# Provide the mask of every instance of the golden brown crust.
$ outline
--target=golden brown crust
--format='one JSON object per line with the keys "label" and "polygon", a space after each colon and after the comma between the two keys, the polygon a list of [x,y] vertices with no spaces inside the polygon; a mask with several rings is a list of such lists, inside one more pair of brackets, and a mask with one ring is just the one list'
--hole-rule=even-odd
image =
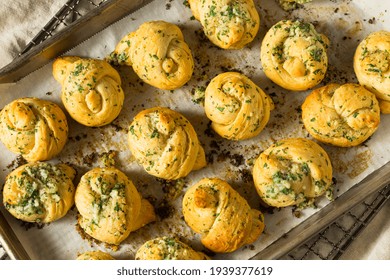
{"label": "golden brown crust", "polygon": [[379,103],[379,105],[381,113],[386,114],[390,114],[390,101],[387,101],[378,99]]}
{"label": "golden brown crust", "polygon": [[8,149],[15,153],[22,154],[25,159],[30,162],[49,160],[61,152],[67,140],[68,134],[68,126],[66,117],[64,113],[58,105],[54,103],[36,98],[21,98],[13,101],[5,106],[0,113],[0,139]]}
{"label": "golden brown crust", "polygon": [[253,0],[239,0],[235,1],[229,0],[221,0],[217,1],[211,0],[188,0],[190,7],[195,18],[202,24],[205,34],[210,40],[214,44],[224,49],[240,49],[251,42],[256,37],[260,24],[260,18],[255,6]]}
{"label": "golden brown crust", "polygon": [[294,91],[302,91],[313,87],[320,83],[323,79],[327,70],[328,64],[327,49],[330,41],[323,35],[318,33],[312,24],[299,21],[282,20],[270,28],[263,39],[261,47],[261,61],[264,72],[273,82],[286,89]]}
{"label": "golden brown crust", "polygon": [[160,21],[144,22],[138,29],[122,38],[109,58],[120,64],[131,66],[138,76],[145,82],[153,86],[161,89],[172,90],[180,87],[190,80],[193,72],[194,63],[191,51],[185,41],[182,33],[179,27],[171,23]]}
{"label": "golden brown crust", "polygon": [[337,146],[348,147],[359,145],[374,133],[378,127],[380,122],[380,109],[375,95],[360,85],[354,84],[346,84],[342,85],[334,84],[329,85],[316,89],[307,97],[302,106],[302,117],[305,127],[312,136],[319,141]]}
{"label": "golden brown crust", "polygon": [[[377,31],[370,34],[360,43],[356,50],[354,58],[354,70],[360,84],[364,86],[369,90],[374,93],[379,100],[390,101],[390,32],[382,30],[383,31]],[[390,112],[384,108],[385,109],[382,113]]]}
{"label": "golden brown crust", "polygon": [[212,128],[222,137],[233,140],[241,140],[251,138],[257,136],[263,129],[269,120],[270,112],[274,107],[273,103],[270,97],[248,78],[242,74],[234,72],[227,72],[219,75],[212,79],[205,91],[205,112],[207,116],[212,122]]}
{"label": "golden brown crust", "polygon": [[64,105],[71,117],[81,124],[88,126],[103,126],[113,121],[119,114],[122,108],[124,100],[124,93],[121,87],[121,79],[117,71],[110,65],[106,62],[102,60],[74,57],[62,57],[55,60],[53,64],[53,76],[62,86],[62,93],[61,98]]}
{"label": "golden brown crust", "polygon": [[47,163],[29,163],[18,168],[13,171],[7,176],[3,191],[3,200],[5,207],[14,217],[27,222],[38,222],[47,223],[55,221],[65,216],[74,203],[74,198],[75,188],[72,181],[75,175],[75,170],[67,165],[61,164],[55,166]]}
{"label": "golden brown crust", "polygon": [[253,174],[254,181],[257,191],[264,202],[271,206],[278,207],[283,207],[297,205],[308,202],[312,199],[322,195],[328,190],[332,183],[332,166],[329,158],[326,152],[317,144],[311,140],[299,138],[291,138],[278,141],[260,154],[254,165]]}
{"label": "golden brown crust", "polygon": [[140,247],[136,253],[135,259],[138,260],[209,260],[210,258],[202,252],[198,252],[193,249],[188,245],[182,242],[175,238],[167,237],[160,237],[153,239],[146,242]]}
{"label": "golden brown crust", "polygon": [[183,200],[183,213],[186,223],[196,232],[201,234],[201,241],[204,246],[215,252],[223,253],[232,252],[247,244],[253,243],[260,235],[263,231],[264,227],[264,218],[261,212],[255,209],[251,209],[247,201],[226,182],[216,178],[205,178],[186,191]]}
{"label": "golden brown crust", "polygon": [[147,200],[143,199],[133,184],[124,173],[114,168],[95,168],[83,175],[77,188],[75,196],[75,203],[80,215],[78,222],[87,234],[98,240],[111,244],[119,244],[128,237],[131,232],[155,220],[155,216],[154,209]]}
{"label": "golden brown crust", "polygon": [[76,260],[116,260],[111,255],[105,252],[99,251],[87,251],[89,252],[85,252],[79,255]]}
{"label": "golden brown crust", "polygon": [[141,111],[135,117],[130,126],[128,135],[129,147],[133,155],[149,174],[161,178],[172,180],[187,176],[193,170],[200,169],[206,165],[204,150],[200,144],[196,132],[188,120],[184,116],[177,112],[163,107],[155,107]]}

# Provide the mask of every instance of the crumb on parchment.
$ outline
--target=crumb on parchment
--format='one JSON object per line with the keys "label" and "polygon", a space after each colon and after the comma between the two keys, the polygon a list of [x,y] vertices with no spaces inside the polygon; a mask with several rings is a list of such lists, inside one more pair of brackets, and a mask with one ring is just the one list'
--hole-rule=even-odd
{"label": "crumb on parchment", "polygon": [[297,8],[298,6],[298,4],[302,4],[307,3],[313,1],[311,0],[277,0],[280,6],[286,11],[292,10]]}

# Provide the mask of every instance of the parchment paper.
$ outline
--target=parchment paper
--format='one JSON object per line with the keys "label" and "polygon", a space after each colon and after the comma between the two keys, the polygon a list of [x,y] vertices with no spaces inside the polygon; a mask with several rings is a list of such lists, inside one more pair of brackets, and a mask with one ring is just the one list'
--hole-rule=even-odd
{"label": "parchment paper", "polygon": [[[326,1],[318,0],[290,13],[286,13],[271,0],[255,1],[261,18],[261,28],[255,40],[244,49],[231,51],[219,49],[211,44],[203,34],[200,23],[193,19],[190,9],[184,5],[182,0],[157,0],[106,29],[66,54],[98,58],[106,57],[124,35],[138,28],[141,23],[152,20],[164,20],[177,24],[182,30],[195,58],[195,70],[192,79],[183,88],[172,91],[163,91],[141,82],[130,67],[118,67],[126,96],[124,108],[118,118],[111,124],[101,128],[87,128],[75,122],[68,116],[70,127],[69,140],[61,154],[53,162],[71,163],[78,171],[78,178],[93,167],[102,166],[101,158],[103,153],[115,150],[117,167],[126,173],[142,194],[152,202],[156,209],[158,220],[133,233],[117,248],[83,238],[77,229],[77,210],[75,206],[63,219],[47,225],[27,224],[15,219],[0,205],[1,210],[33,259],[74,259],[83,251],[100,249],[108,252],[118,259],[132,259],[136,251],[145,241],[158,236],[176,236],[196,249],[206,251],[213,259],[247,259],[251,257],[330,202],[325,198],[317,199],[317,209],[309,208],[296,215],[294,208],[274,209],[264,206],[254,188],[252,178],[252,164],[259,154],[277,140],[290,137],[300,137],[311,138],[303,126],[300,114],[300,107],[308,92],[290,92],[277,86],[267,79],[262,71],[260,60],[260,45],[265,32],[280,19],[302,18],[315,24],[318,30],[330,38],[329,65],[327,76],[320,86],[330,82],[356,82],[352,64],[353,54],[360,40],[372,31],[387,28],[390,23],[390,3],[386,1],[363,0],[351,1],[344,0]],[[255,243],[228,254],[212,254],[202,246],[197,235],[185,224],[181,211],[181,202],[185,189],[204,177],[218,177],[226,180],[249,201],[252,207],[262,210],[265,214],[266,230]],[[149,175],[136,163],[127,146],[127,129],[133,117],[143,109],[156,106],[167,106],[183,114],[193,125],[205,150],[208,161],[208,166],[187,176],[184,180],[184,186],[159,180]],[[276,107],[267,126],[259,136],[245,141],[236,142],[223,139],[211,131],[202,104],[196,102],[197,94],[215,75],[227,71],[239,71],[246,75],[272,97]],[[338,148],[320,144],[328,153],[333,165],[335,182],[334,193],[335,199],[390,160],[389,143],[390,138],[389,117],[382,114],[380,128],[368,141],[356,148]],[[17,98],[31,96],[53,101],[63,107],[60,100],[60,86],[52,77],[50,64],[35,72],[1,93],[0,108]],[[16,155],[11,153],[0,142],[0,183],[4,183],[5,176],[17,166]]]}

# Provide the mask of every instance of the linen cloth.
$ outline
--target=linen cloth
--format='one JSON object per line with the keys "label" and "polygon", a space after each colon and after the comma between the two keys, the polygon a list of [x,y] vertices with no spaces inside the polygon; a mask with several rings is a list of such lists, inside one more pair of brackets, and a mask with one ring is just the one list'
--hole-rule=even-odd
{"label": "linen cloth", "polygon": [[68,0],[57,0],[53,1],[39,0],[3,0],[0,6],[0,42],[1,46],[0,51],[0,69],[9,63],[10,63],[39,32],[46,24]]}
{"label": "linen cloth", "polygon": [[[0,68],[5,66],[18,56],[19,52],[26,46],[68,0],[45,1],[47,0],[3,0],[0,6]],[[390,213],[390,201],[388,201],[381,211],[352,244],[343,255],[341,259],[383,259],[390,260],[390,219],[388,218]]]}

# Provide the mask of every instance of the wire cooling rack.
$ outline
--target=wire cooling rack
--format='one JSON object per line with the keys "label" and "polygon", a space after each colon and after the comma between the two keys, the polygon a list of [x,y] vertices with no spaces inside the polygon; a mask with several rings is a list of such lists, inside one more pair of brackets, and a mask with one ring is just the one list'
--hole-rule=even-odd
{"label": "wire cooling rack", "polygon": [[[320,232],[281,258],[288,260],[330,260],[339,259],[349,246],[370,222],[390,198],[390,184],[377,193],[373,194],[362,203],[357,205],[350,210]],[[99,6],[108,0],[69,0],[64,5],[44,27],[26,46],[20,53],[21,55],[38,45],[57,32],[61,30],[90,11]],[[0,260],[10,259],[0,243]]]}
{"label": "wire cooling rack", "polygon": [[348,247],[371,221],[390,198],[390,184],[377,193],[374,193],[363,202],[355,206],[348,212],[341,216],[335,221],[323,230],[302,245],[296,248],[286,255],[280,259],[295,260],[303,260],[307,259],[314,260],[321,260],[339,259]]}
{"label": "wire cooling rack", "polygon": [[65,28],[71,23],[80,18],[87,13],[97,7],[108,0],[97,0],[93,1],[89,0],[68,0],[46,25],[42,29],[26,46],[18,55],[21,55],[27,52],[35,46],[38,45],[57,32]]}

